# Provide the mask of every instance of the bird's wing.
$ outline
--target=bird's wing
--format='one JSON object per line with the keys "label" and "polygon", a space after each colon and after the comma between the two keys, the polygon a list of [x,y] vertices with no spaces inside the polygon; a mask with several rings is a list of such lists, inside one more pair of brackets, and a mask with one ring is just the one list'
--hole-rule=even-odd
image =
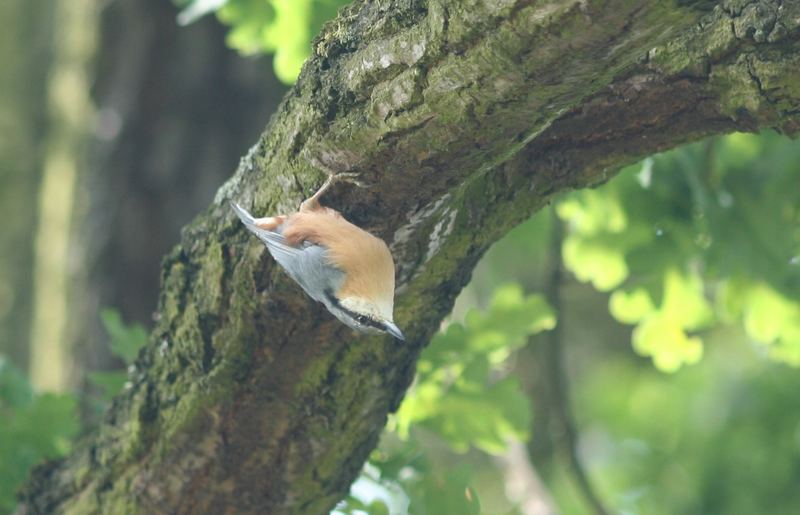
{"label": "bird's wing", "polygon": [[264,229],[256,225],[254,217],[243,208],[237,204],[232,202],[231,205],[236,214],[244,224],[248,230],[254,234],[265,243],[270,251],[279,262],[283,261],[277,257],[279,256],[286,259],[293,259],[298,257],[302,249],[290,246],[287,242],[283,235],[278,232]]}
{"label": "bird's wing", "polygon": [[343,272],[330,261],[327,250],[322,246],[307,241],[297,246],[290,245],[281,233],[264,229],[255,224],[255,219],[245,210],[237,204],[231,203],[232,207],[245,226],[262,241],[275,259],[287,272],[306,292],[310,296],[316,300],[326,302],[325,291],[338,291],[344,277]]}

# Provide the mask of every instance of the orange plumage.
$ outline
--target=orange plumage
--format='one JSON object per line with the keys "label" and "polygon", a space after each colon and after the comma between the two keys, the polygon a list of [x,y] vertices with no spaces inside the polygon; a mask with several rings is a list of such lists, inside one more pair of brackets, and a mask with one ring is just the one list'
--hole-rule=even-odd
{"label": "orange plumage", "polygon": [[346,220],[336,210],[323,207],[319,209],[302,211],[289,216],[283,234],[289,244],[297,247],[305,241],[328,247],[331,262],[343,271],[359,270],[359,273],[348,273],[342,285],[336,294],[339,298],[356,297],[371,299],[382,299],[389,291],[393,296],[394,288],[394,263],[389,249],[383,241]]}

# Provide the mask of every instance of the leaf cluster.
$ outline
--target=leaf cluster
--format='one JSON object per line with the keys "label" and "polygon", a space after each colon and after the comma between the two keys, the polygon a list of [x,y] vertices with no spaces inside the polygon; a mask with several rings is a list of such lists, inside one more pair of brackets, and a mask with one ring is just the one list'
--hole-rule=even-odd
{"label": "leaf cluster", "polygon": [[65,394],[39,394],[34,391],[25,375],[2,356],[0,356],[0,438],[0,513],[10,513],[14,508],[16,491],[24,481],[32,467],[43,459],[50,459],[65,455],[69,451],[71,439],[78,433],[79,425],[76,400],[73,396]]}
{"label": "leaf cluster", "polygon": [[[481,510],[477,492],[471,484],[474,472],[468,464],[460,463],[456,456],[473,449],[492,455],[504,453],[509,440],[526,440],[531,423],[530,404],[516,377],[510,373],[510,359],[515,351],[527,343],[529,336],[555,327],[555,314],[541,295],[525,295],[520,285],[507,284],[497,287],[486,311],[472,309],[466,315],[463,323],[454,322],[435,336],[420,358],[417,379],[390,425],[388,432],[359,481],[372,483],[371,492],[382,491],[386,501],[358,494],[358,482],[347,501],[338,508],[341,513],[353,513],[358,510],[376,514],[385,509],[394,513],[407,511],[420,514],[458,513],[477,514]],[[456,454],[437,455],[429,450],[431,440],[443,442]],[[388,504],[395,508],[375,508],[376,503]],[[392,491],[402,493],[389,496]]]}
{"label": "leaf cluster", "polygon": [[658,368],[668,372],[698,361],[703,353],[701,330],[727,323],[741,323],[751,338],[769,346],[773,358],[800,366],[800,187],[800,145],[773,134],[760,135],[735,134],[717,138],[652,157],[622,171],[619,177],[599,190],[577,192],[558,203],[557,212],[570,229],[563,245],[564,263],[579,280],[589,282],[598,290],[611,292],[609,304],[611,314],[619,321],[636,325],[632,343],[639,354],[651,357]]}
{"label": "leaf cluster", "polygon": [[[72,394],[36,393],[26,376],[0,354],[0,448],[0,512],[7,513],[14,509],[16,491],[23,482],[34,465],[44,459],[51,459],[66,455],[70,451],[71,441],[79,432],[78,399]],[[133,363],[139,351],[147,341],[146,331],[139,325],[126,326],[117,311],[106,309],[101,314],[101,319],[110,337],[109,342],[112,353],[129,365]],[[97,371],[88,374],[89,381],[101,389],[106,402],[123,389],[127,376],[127,370]]]}

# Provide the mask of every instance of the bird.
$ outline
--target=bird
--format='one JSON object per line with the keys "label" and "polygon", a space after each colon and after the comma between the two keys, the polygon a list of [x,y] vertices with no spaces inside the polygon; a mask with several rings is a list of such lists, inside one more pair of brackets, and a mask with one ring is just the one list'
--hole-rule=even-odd
{"label": "bird", "polygon": [[388,247],[384,241],[346,220],[339,211],[320,204],[320,199],[334,183],[354,177],[352,173],[330,173],[324,183],[313,195],[302,202],[297,212],[287,215],[255,218],[237,203],[231,201],[231,207],[246,228],[263,242],[272,256],[296,283],[313,299],[323,304],[329,312],[349,327],[365,333],[387,333],[402,341],[406,340],[393,319],[395,276],[394,262]]}

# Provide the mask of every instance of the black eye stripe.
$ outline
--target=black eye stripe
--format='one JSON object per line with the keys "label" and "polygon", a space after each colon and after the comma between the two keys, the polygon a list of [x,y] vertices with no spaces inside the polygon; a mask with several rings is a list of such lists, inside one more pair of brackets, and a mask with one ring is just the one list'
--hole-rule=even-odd
{"label": "black eye stripe", "polygon": [[376,329],[383,331],[385,331],[385,328],[383,324],[372,319],[368,317],[362,317],[366,320],[362,321],[358,321],[363,325],[375,328]]}
{"label": "black eye stripe", "polygon": [[331,290],[326,290],[324,293],[326,297],[332,304],[362,325],[375,328],[382,331],[386,331],[385,325],[367,316],[352,311],[342,306]]}

